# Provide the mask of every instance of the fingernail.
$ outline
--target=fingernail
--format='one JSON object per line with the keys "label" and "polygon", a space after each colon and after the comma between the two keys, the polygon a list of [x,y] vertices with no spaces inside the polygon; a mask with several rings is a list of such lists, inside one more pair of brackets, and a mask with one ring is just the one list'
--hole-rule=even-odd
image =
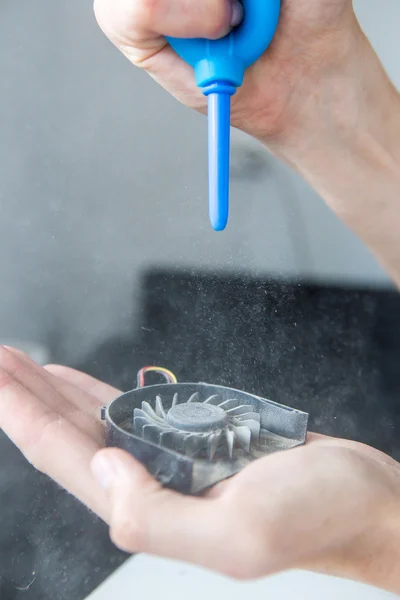
{"label": "fingernail", "polygon": [[240,24],[243,18],[243,7],[240,1],[238,0],[233,0],[231,1],[232,7],[231,22],[231,26],[234,27]]}
{"label": "fingernail", "polygon": [[92,473],[102,487],[106,489],[110,487],[115,479],[116,473],[113,466],[109,460],[103,454],[99,454],[94,457],[91,464]]}

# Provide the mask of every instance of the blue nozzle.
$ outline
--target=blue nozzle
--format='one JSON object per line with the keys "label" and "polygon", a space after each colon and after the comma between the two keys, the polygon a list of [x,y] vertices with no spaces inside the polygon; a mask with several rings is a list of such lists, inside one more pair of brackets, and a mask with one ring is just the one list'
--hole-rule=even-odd
{"label": "blue nozzle", "polygon": [[197,84],[208,97],[209,131],[209,209],[211,222],[214,229],[220,231],[224,229],[228,220],[229,188],[230,97],[235,92],[237,87],[242,84],[245,70],[259,58],[268,47],[274,36],[279,20],[281,0],[241,0],[244,10],[244,21],[228,35],[220,40],[167,38],[173,49],[189,64],[193,67]]}
{"label": "blue nozzle", "polygon": [[208,97],[208,154],[209,176],[209,215],[212,226],[215,231],[221,231],[225,229],[228,220],[229,206],[230,153],[230,97],[237,90],[234,86],[222,83],[217,83],[203,89],[203,93]]}

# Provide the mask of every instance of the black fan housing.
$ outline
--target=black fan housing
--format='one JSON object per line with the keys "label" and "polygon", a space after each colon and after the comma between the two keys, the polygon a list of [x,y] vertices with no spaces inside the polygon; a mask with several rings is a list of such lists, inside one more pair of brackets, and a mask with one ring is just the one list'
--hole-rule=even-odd
{"label": "black fan housing", "polygon": [[305,443],[309,416],[305,413],[247,393],[229,388],[202,383],[169,383],[138,388],[121,395],[102,410],[102,417],[106,422],[106,442],[108,446],[121,448],[129,452],[146,466],[149,471],[165,486],[184,493],[195,494],[238,472],[252,461],[277,451],[289,449]]}

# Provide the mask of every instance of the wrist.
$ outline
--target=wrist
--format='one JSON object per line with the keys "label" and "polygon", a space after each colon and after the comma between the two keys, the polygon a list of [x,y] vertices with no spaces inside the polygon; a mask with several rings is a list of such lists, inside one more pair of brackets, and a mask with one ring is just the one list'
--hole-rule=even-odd
{"label": "wrist", "polygon": [[352,38],[352,48],[342,66],[332,69],[315,88],[315,93],[299,108],[298,122],[302,124],[284,129],[276,136],[268,136],[262,139],[266,146],[303,176],[342,220],[369,246],[396,281],[400,283],[400,262],[398,214],[400,209],[400,169],[400,96],[389,79],[375,53],[360,30]]}
{"label": "wrist", "polygon": [[[397,496],[397,504],[393,510],[393,514],[388,516],[385,523],[381,528],[381,533],[380,538],[383,548],[385,549],[383,557],[380,561],[376,561],[375,567],[372,571],[371,583],[376,586],[386,589],[400,595],[400,491]],[[400,472],[397,476],[400,477]]]}
{"label": "wrist", "polygon": [[[398,186],[400,181],[398,165],[400,160],[400,96],[388,78],[373,50],[368,44],[359,54],[360,60],[356,60],[360,72],[357,81],[351,72],[357,66],[349,67],[351,73],[338,75],[325,82],[320,101],[314,108],[314,115],[305,121],[311,124],[282,142],[272,143],[279,155],[306,179],[322,196],[335,212],[351,226],[357,228],[359,224],[360,210],[366,211],[366,217],[371,208],[376,208],[376,201],[383,195],[382,180]],[[365,195],[364,186],[367,178],[376,182],[376,189]]]}
{"label": "wrist", "polygon": [[327,153],[347,151],[363,155],[365,159],[371,159],[371,142],[396,154],[400,154],[399,138],[393,130],[393,123],[400,134],[400,123],[398,112],[400,104],[399,95],[385,72],[379,59],[357,23],[336,41],[346,48],[321,70],[316,69],[303,84],[304,92],[298,91],[296,95],[296,106],[291,110],[296,114],[282,124],[275,135],[263,135],[261,123],[259,139],[294,167],[305,175],[312,176],[315,170],[313,164],[322,164]]}
{"label": "wrist", "polygon": [[[400,464],[370,447],[367,451],[372,462],[373,470],[363,474],[373,487],[371,491],[374,502],[369,504],[367,512],[363,512],[363,501],[360,497],[360,511],[356,514],[348,515],[347,529],[350,534],[349,539],[343,540],[343,544],[331,549],[327,555],[320,557],[305,568],[328,575],[353,580],[392,592],[400,595]],[[379,473],[379,477],[373,477],[373,472]],[[354,527],[358,532],[354,535]]]}
{"label": "wrist", "polygon": [[388,476],[392,479],[393,495],[392,501],[387,502],[387,497],[377,509],[376,520],[354,544],[351,557],[352,567],[344,566],[344,571],[349,568],[349,576],[370,585],[395,593],[400,595],[400,470],[399,465],[394,463],[394,469]]}

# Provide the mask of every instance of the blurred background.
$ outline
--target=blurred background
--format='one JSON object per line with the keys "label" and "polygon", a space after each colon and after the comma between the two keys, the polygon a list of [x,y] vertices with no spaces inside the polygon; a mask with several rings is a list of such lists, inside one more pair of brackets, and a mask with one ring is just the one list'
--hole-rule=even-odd
{"label": "blurred background", "polygon": [[[400,302],[384,272],[361,242],[327,209],[318,196],[300,179],[241,132],[232,131],[232,196],[229,228],[223,233],[212,232],[207,215],[206,120],[180,105],[143,73],[135,69],[106,39],[96,25],[90,0],[0,0],[0,342],[22,347],[41,364],[54,361],[79,367],[121,388],[132,388],[137,369],[149,362],[162,362],[183,379],[206,380],[243,388],[310,412],[312,429],[369,442],[400,459],[400,416],[398,363],[400,356]],[[0,599],[82,598],[126,558],[109,544],[106,529],[71,498],[28,466],[4,436],[0,436],[0,554],[8,559],[0,561]],[[394,82],[400,86],[398,39],[399,0],[358,0],[354,3],[362,24]],[[32,571],[36,580],[26,597],[24,589],[32,580]]]}
{"label": "blurred background", "polygon": [[[0,243],[0,337],[44,343],[56,361],[74,362],[111,335],[131,329],[137,314],[141,272],[151,266],[283,276],[327,283],[387,285],[387,278],[361,243],[335,217],[306,185],[245,136],[233,133],[233,169],[231,218],[227,231],[217,235],[210,228],[207,215],[206,152],[206,126],[204,118],[179,105],[142,72],[133,68],[104,37],[93,18],[92,2],[79,0],[0,0],[0,64],[1,82],[0,105]],[[364,27],[395,82],[400,83],[400,64],[393,48],[396,43],[400,4],[395,0],[380,1],[378,19],[376,0],[358,0],[355,4]]]}

